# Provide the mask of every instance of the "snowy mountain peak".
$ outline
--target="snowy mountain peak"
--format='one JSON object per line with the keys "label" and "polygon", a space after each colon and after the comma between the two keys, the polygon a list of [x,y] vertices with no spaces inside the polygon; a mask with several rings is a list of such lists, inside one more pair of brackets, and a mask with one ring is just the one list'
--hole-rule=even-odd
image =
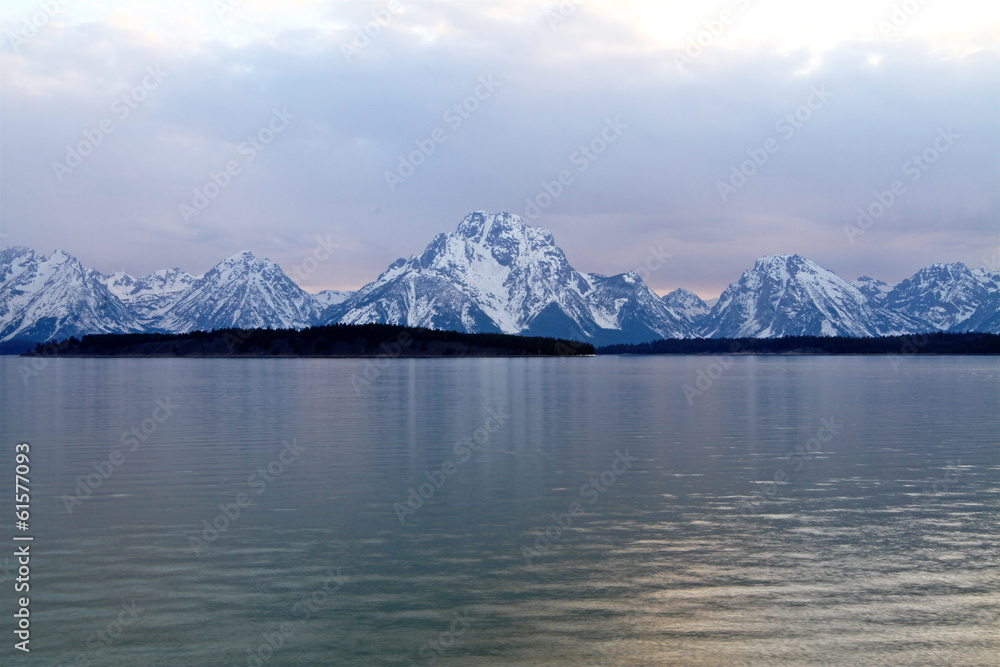
{"label": "snowy mountain peak", "polygon": [[76,258],[61,250],[56,250],[47,258],[22,248],[11,248],[0,253],[0,341],[19,339],[40,341],[92,333],[120,333],[142,331],[142,326],[136,317],[107,287],[97,272],[84,268]]}
{"label": "snowy mountain peak", "polygon": [[235,267],[251,269],[268,262],[269,264],[270,260],[262,260],[258,258],[250,251],[241,251],[223,260],[216,265],[214,269],[222,270],[228,268]]}
{"label": "snowy mountain peak", "polygon": [[835,336],[880,336],[927,330],[931,328],[923,322],[882,308],[870,300],[855,286],[845,281],[834,273],[799,255],[772,255],[756,261],[754,268],[745,272],[738,282],[727,288],[704,321],[702,332],[709,337],[771,337],[795,335]]}
{"label": "snowy mountain peak", "polygon": [[961,330],[972,317],[977,321],[985,321],[996,310],[994,292],[982,278],[961,262],[936,263],[922,269],[912,276],[896,285],[888,294],[885,301],[887,307],[928,322],[936,328],[944,330],[954,329]]}
{"label": "snowy mountain peak", "polygon": [[159,316],[153,326],[164,330],[185,332],[200,329],[207,330],[232,327],[243,328],[303,328],[317,322],[322,307],[313,297],[305,292],[286,275],[276,263],[268,259],[259,259],[249,251],[243,251],[224,260],[198,279],[175,274],[175,284],[190,279],[189,287],[178,292],[178,296]]}
{"label": "snowy mountain peak", "polygon": [[394,261],[375,281],[356,292],[329,291],[308,295],[272,261],[244,250],[225,259],[200,277],[172,267],[137,279],[122,271],[107,275],[82,266],[76,258],[59,249],[46,258],[21,245],[0,249],[0,341],[41,341],[91,333],[147,331],[181,332],[231,327],[300,328],[318,324],[378,322],[475,332],[501,332],[569,338],[601,344],[696,336],[722,337],[811,335],[880,336],[939,330],[1000,332],[1000,274],[996,270],[970,269],[960,262],[931,264],[894,287],[866,275],[851,283],[798,254],[777,254],[760,258],[710,306],[689,290],[679,289],[660,299],[635,271],[609,276],[575,270],[547,230],[525,224],[516,214],[479,211],[467,215],[452,233],[438,233],[421,253]]}
{"label": "snowy mountain peak", "polygon": [[569,337],[592,341],[614,340],[649,340],[667,335],[682,336],[690,332],[633,273],[610,278],[575,271],[548,230],[526,225],[516,214],[479,211],[467,215],[452,234],[437,234],[420,255],[394,262],[377,280],[358,291],[349,300],[327,312],[326,316],[347,323],[382,322],[479,332],[495,331]]}
{"label": "snowy mountain peak", "polygon": [[710,311],[709,306],[695,293],[687,289],[679,288],[661,298],[664,304],[669,308],[683,321],[696,328]]}
{"label": "snowy mountain peak", "polygon": [[826,272],[827,270],[814,262],[798,254],[774,254],[757,259],[753,271],[785,271],[791,274],[797,273],[802,271],[809,272]]}
{"label": "snowy mountain peak", "polygon": [[876,303],[881,304],[884,302],[888,294],[894,287],[883,281],[866,276],[862,276],[851,283],[855,287],[867,297]]}
{"label": "snowy mountain peak", "polygon": [[519,216],[505,212],[491,213],[484,211],[476,211],[466,216],[458,225],[456,233],[471,240],[482,241],[496,226],[499,233],[508,232],[517,234],[522,232],[525,226]]}

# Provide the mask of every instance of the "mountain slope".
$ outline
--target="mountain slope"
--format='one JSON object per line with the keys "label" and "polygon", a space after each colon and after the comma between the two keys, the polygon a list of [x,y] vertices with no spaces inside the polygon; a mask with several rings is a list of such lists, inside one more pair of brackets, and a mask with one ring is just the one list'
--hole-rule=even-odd
{"label": "mountain slope", "polygon": [[702,333],[709,337],[720,337],[835,336],[879,336],[933,330],[927,323],[886,309],[874,304],[857,288],[830,271],[798,255],[773,255],[757,260],[753,269],[746,271],[738,282],[727,288],[704,321]]}
{"label": "mountain slope", "polygon": [[887,308],[928,322],[939,330],[964,330],[962,325],[984,306],[990,307],[991,298],[990,285],[990,275],[984,272],[975,273],[959,262],[947,264],[936,263],[922,269],[911,277],[899,283],[887,294],[884,304]]}
{"label": "mountain slope", "polygon": [[159,270],[152,274],[136,279],[122,272],[106,276],[98,274],[99,278],[133,313],[140,321],[155,328],[158,321],[195,283],[199,279],[178,268]]}
{"label": "mountain slope", "polygon": [[548,231],[527,225],[512,214],[476,212],[467,216],[453,233],[438,234],[421,254],[393,262],[380,277],[357,292],[326,291],[312,296],[301,289],[273,262],[243,251],[225,260],[203,276],[193,276],[175,267],[137,279],[125,273],[101,274],[59,250],[47,258],[24,246],[0,249],[0,344],[42,341],[92,333],[157,332],[175,333],[227,327],[302,328],[319,324],[384,323],[472,332],[506,333],[569,338],[601,345],[690,337],[864,336],[902,335],[933,330],[1000,332],[1000,273],[954,263],[930,265],[894,287],[867,276],[850,283],[799,255],[777,255],[761,258],[710,307],[693,293],[680,288],[660,299],[635,273],[606,276],[575,271]]}
{"label": "mountain slope", "polygon": [[350,291],[330,290],[325,290],[312,295],[321,308],[324,309],[340,304],[349,299],[354,293]]}
{"label": "mountain slope", "polygon": [[883,305],[889,292],[891,292],[894,286],[888,284],[883,281],[866,276],[862,276],[850,283],[874,303],[878,305]]}
{"label": "mountain slope", "polygon": [[683,288],[679,288],[661,298],[663,303],[675,313],[680,320],[697,329],[710,311],[710,307],[695,293]]}
{"label": "mountain slope", "polygon": [[272,260],[256,258],[251,252],[244,251],[224,260],[199,279],[194,280],[169,308],[148,323],[149,330],[179,333],[230,327],[247,328],[302,328],[315,324],[322,308],[313,297],[299,288]]}
{"label": "mountain slope", "polygon": [[126,333],[143,331],[142,325],[132,312],[112,293],[104,283],[83,267],[77,259],[58,249],[46,259],[27,247],[16,246],[0,250],[0,340],[6,341],[18,339],[40,341],[94,333]]}
{"label": "mountain slope", "polygon": [[572,337],[580,340],[628,342],[689,335],[690,331],[634,273],[610,277],[576,272],[547,230],[525,225],[517,215],[479,212],[469,214],[452,234],[438,234],[420,255],[395,261],[376,281],[362,288],[345,302],[324,312],[327,320],[350,324],[373,322],[454,329],[470,332],[495,332]]}

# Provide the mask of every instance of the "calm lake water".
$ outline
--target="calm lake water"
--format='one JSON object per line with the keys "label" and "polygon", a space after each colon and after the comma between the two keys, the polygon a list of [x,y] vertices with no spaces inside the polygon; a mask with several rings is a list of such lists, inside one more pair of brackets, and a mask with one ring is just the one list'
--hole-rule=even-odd
{"label": "calm lake water", "polygon": [[[5,665],[378,665],[999,665],[1000,647],[1000,362],[997,358],[741,357],[724,369],[710,357],[379,360],[261,359],[55,359],[29,378],[17,371],[28,360],[0,358],[0,497],[3,502],[0,661]],[[31,446],[31,655],[13,650],[13,449],[19,441]]]}

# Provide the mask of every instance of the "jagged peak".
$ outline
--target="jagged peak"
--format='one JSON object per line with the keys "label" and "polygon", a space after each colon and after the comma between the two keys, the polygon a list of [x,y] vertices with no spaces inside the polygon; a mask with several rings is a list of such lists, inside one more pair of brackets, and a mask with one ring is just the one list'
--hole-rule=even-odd
{"label": "jagged peak", "polygon": [[537,243],[548,245],[554,244],[554,238],[550,231],[541,227],[527,225],[519,215],[504,211],[495,212],[481,211],[475,211],[467,215],[459,224],[455,233],[472,242],[481,243],[488,238],[507,236],[518,238],[528,238]]}
{"label": "jagged peak", "polygon": [[136,279],[125,271],[118,271],[105,276],[108,280],[116,283],[129,284],[135,283]]}
{"label": "jagged peak", "polygon": [[685,288],[677,288],[669,293],[663,297],[664,299],[673,297],[674,298],[681,297],[699,299],[697,300],[704,301],[697,294],[692,291]]}
{"label": "jagged peak", "polygon": [[213,270],[223,268],[223,269],[242,268],[257,270],[267,268],[272,269],[276,268],[280,270],[280,266],[272,260],[268,258],[259,258],[251,251],[245,250],[237,253],[221,261]]}
{"label": "jagged peak", "polygon": [[500,225],[507,229],[519,231],[526,226],[519,216],[505,211],[491,212],[480,210],[469,214],[458,224],[457,233],[468,238],[482,237],[495,225]]}
{"label": "jagged peak", "polygon": [[964,274],[971,273],[968,267],[963,262],[953,262],[949,263],[940,262],[931,264],[917,272],[917,275],[939,272],[945,272],[949,274]]}
{"label": "jagged peak", "polygon": [[246,250],[238,252],[231,256],[221,261],[220,264],[233,264],[243,262],[254,262],[259,261],[252,251]]}
{"label": "jagged peak", "polygon": [[818,266],[816,263],[798,254],[770,254],[756,260],[755,267],[788,266]]}
{"label": "jagged peak", "polygon": [[14,256],[19,256],[28,255],[37,256],[36,252],[31,247],[20,245],[13,245],[0,249],[0,253],[7,254]]}
{"label": "jagged peak", "polygon": [[186,274],[191,275],[182,269],[178,267],[174,267],[167,269],[160,269],[149,275],[163,278]]}

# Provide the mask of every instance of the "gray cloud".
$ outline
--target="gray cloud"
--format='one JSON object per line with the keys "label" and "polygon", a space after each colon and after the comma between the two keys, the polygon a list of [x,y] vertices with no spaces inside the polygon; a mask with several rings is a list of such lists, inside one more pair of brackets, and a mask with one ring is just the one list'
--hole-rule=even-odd
{"label": "gray cloud", "polygon": [[[290,267],[310,255],[317,235],[334,237],[341,249],[312,275],[306,288],[357,287],[374,278],[394,258],[419,252],[436,232],[449,231],[472,209],[519,212],[565,169],[574,178],[534,222],[551,229],[577,269],[612,274],[642,265],[654,245],[674,255],[648,282],[661,292],[681,285],[714,296],[764,253],[799,252],[851,279],[862,273],[897,281],[932,261],[960,261],[979,266],[999,245],[997,49],[943,54],[916,40],[845,42],[821,54],[804,50],[783,53],[764,44],[738,51],[718,46],[680,72],[670,51],[586,6],[551,30],[539,8],[497,15],[490,3],[412,3],[353,58],[346,59],[341,47],[379,4],[349,3],[328,9],[338,25],[279,32],[238,45],[219,40],[148,39],[148,35],[102,23],[49,27],[16,54],[3,46],[0,214],[6,244],[25,244],[47,252],[58,245],[96,268],[142,274],[171,265],[202,273],[222,258],[245,248]],[[940,128],[951,128],[961,137],[852,245],[843,230],[876,195],[904,176],[903,164],[932,144]],[[60,183],[51,165],[108,117],[116,128]],[[716,186],[771,137],[779,149],[724,203]],[[235,159],[241,169],[200,214],[185,221],[178,208]],[[392,192],[384,176],[437,130],[448,137]],[[169,75],[124,119],[113,111],[115,100],[142,82],[147,67],[160,67]],[[628,127],[582,173],[573,156],[615,118]],[[806,102],[815,87],[828,89],[832,96],[787,138],[775,124]],[[267,127],[276,107],[295,116],[250,162],[240,145]],[[492,77],[500,86],[464,117],[451,109],[476,93],[482,77]]]}

